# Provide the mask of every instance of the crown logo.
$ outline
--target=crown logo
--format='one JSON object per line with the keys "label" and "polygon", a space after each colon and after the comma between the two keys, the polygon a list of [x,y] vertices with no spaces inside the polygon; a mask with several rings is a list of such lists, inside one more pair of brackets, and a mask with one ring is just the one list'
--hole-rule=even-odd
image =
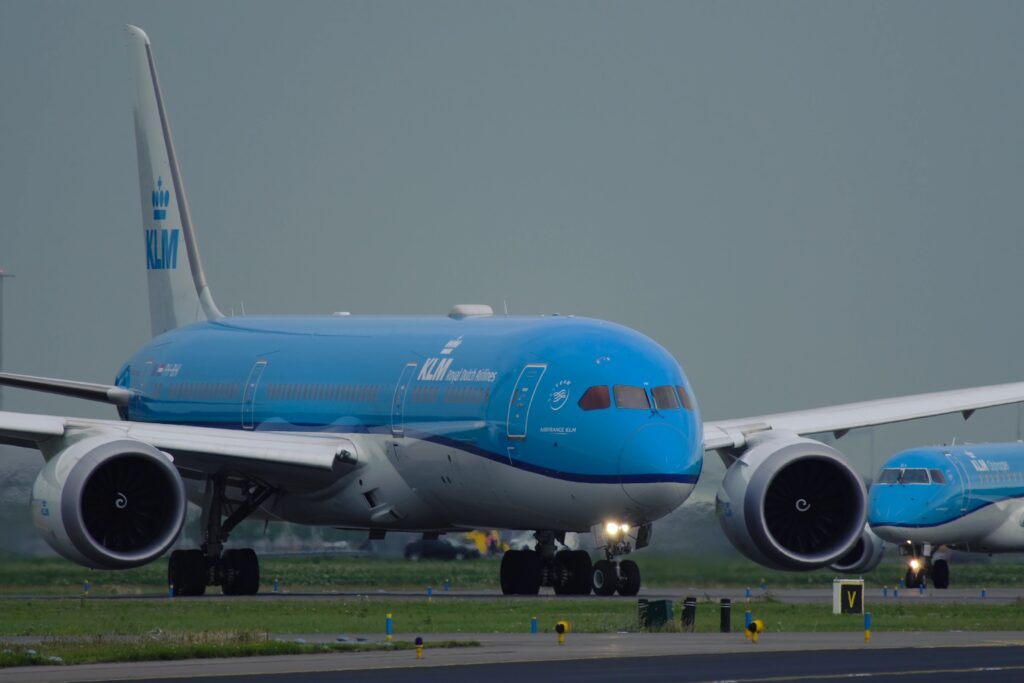
{"label": "crown logo", "polygon": [[152,198],[153,214],[154,220],[166,220],[167,208],[170,202],[170,191],[163,189],[162,176],[157,181],[157,189],[152,192]]}

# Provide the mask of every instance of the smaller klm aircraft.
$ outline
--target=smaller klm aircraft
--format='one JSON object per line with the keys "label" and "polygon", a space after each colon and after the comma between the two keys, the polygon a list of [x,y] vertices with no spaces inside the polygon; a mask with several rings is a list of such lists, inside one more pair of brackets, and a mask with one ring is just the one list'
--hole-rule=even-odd
{"label": "smaller klm aircraft", "polygon": [[988,553],[1024,552],[1024,443],[1014,443],[944,446],[911,449],[895,455],[885,463],[869,494],[869,525],[880,538],[898,544],[901,554],[909,557],[905,581],[908,587],[917,588],[930,578],[935,588],[942,589],[949,587],[950,575],[946,549]]}

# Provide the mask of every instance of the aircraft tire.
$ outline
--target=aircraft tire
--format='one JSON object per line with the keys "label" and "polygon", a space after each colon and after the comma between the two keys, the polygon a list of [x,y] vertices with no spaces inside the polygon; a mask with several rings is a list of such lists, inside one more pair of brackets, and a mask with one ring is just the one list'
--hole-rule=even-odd
{"label": "aircraft tire", "polygon": [[168,565],[168,584],[173,587],[174,596],[200,596],[205,594],[206,584],[206,566],[202,551],[195,549],[193,550],[177,550],[172,552]]}
{"label": "aircraft tire", "polygon": [[619,594],[623,596],[636,596],[641,586],[641,574],[638,566],[634,561],[628,560],[622,560],[619,565],[620,573],[620,577],[619,584],[617,589]]}
{"label": "aircraft tire", "polygon": [[595,595],[610,596],[617,590],[619,581],[617,572],[614,563],[608,560],[601,560],[593,564],[592,573],[592,585]]}
{"label": "aircraft tire", "polygon": [[947,561],[943,560],[937,560],[932,564],[931,576],[934,589],[948,589],[950,581],[950,573]]}
{"label": "aircraft tire", "polygon": [[589,553],[583,550],[572,551],[570,556],[572,576],[571,583],[572,590],[569,593],[577,595],[590,595],[592,588],[592,562]]}
{"label": "aircraft tire", "polygon": [[513,595],[517,593],[520,559],[520,555],[521,551],[515,550],[508,550],[503,555],[500,567],[500,583],[503,595]]}
{"label": "aircraft tire", "polygon": [[223,555],[223,571],[222,592],[226,595],[254,595],[258,592],[260,577],[258,557],[253,549],[249,548],[243,549],[233,549],[225,551]]}
{"label": "aircraft tire", "polygon": [[518,576],[518,582],[519,594],[526,595],[538,595],[540,586],[542,570],[542,560],[539,553],[534,550],[522,550]]}

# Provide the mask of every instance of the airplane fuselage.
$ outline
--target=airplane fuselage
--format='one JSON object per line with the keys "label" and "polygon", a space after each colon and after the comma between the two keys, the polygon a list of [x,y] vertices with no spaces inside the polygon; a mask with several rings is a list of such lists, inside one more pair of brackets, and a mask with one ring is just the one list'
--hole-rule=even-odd
{"label": "airplane fuselage", "polygon": [[978,552],[1024,552],[1024,443],[979,444],[911,449],[896,455],[883,465],[880,476],[872,486],[869,497],[869,523],[880,537],[894,543],[943,545]]}
{"label": "airplane fuselage", "polygon": [[701,421],[688,380],[669,352],[636,331],[603,321],[565,316],[523,317],[405,317],[336,315],[317,317],[242,317],[194,324],[156,337],[131,358],[119,375],[117,384],[134,389],[135,397],[121,415],[128,420],[272,432],[327,432],[343,434],[357,445],[362,466],[340,479],[325,478],[323,489],[312,494],[281,492],[264,508],[267,514],[291,521],[353,528],[440,529],[459,527],[553,528],[584,531],[609,519],[636,524],[654,521],[682,504],[699,478],[703,457]]}

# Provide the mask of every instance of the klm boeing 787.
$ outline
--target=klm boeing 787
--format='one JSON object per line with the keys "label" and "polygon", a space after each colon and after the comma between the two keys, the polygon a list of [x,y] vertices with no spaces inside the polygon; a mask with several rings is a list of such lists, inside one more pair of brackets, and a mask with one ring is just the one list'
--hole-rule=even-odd
{"label": "klm boeing 787", "polygon": [[[38,532],[59,554],[83,565],[114,570],[153,562],[171,548],[183,528],[188,500],[202,508],[202,546],[174,551],[169,558],[169,580],[179,594],[200,595],[212,584],[229,594],[255,593],[260,585],[258,560],[252,549],[226,548],[232,530],[247,517],[367,531],[374,538],[391,531],[416,531],[428,537],[457,529],[508,528],[535,532],[536,545],[504,554],[499,575],[503,593],[534,594],[544,585],[561,594],[636,594],[642,584],[637,564],[620,557],[651,542],[652,523],[682,505],[699,481],[705,451],[716,450],[729,467],[717,499],[717,515],[729,539],[751,559],[778,568],[856,567],[871,559],[862,549],[867,495],[863,483],[836,449],[805,436],[1024,401],[1024,382],[724,421],[702,422],[693,389],[677,360],[656,342],[619,324],[570,316],[496,316],[484,305],[457,305],[445,316],[227,317],[217,308],[204,271],[148,38],[140,28],[127,28],[135,85],[135,124],[152,338],[124,364],[112,385],[4,374],[1,383],[114,404],[121,419],[92,419],[0,412],[0,441],[39,449],[47,462],[34,484],[30,506]],[[599,558],[563,547],[566,532],[594,532]]]}
{"label": "klm boeing 787", "polygon": [[916,587],[930,579],[935,588],[946,589],[951,581],[947,555],[948,549],[987,553],[1024,552],[1024,442],[914,448],[895,455],[883,465],[869,495],[869,524],[878,536],[895,544],[908,559],[906,585]]}

